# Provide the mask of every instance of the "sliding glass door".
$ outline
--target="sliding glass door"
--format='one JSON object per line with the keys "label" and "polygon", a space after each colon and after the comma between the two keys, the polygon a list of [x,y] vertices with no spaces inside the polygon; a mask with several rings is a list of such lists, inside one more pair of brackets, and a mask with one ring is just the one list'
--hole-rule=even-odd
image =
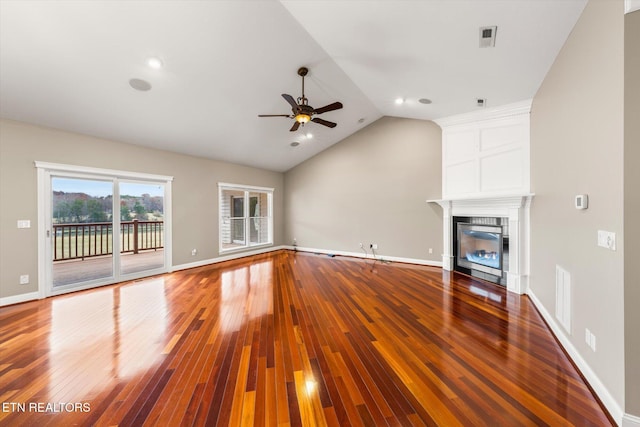
{"label": "sliding glass door", "polygon": [[43,296],[63,293],[142,277],[168,271],[170,256],[170,217],[166,214],[170,206],[170,176],[153,180],[142,174],[132,174],[128,177],[122,172],[83,168],[76,170],[71,166],[35,163],[38,167],[40,226],[45,232],[39,243],[42,292]]}
{"label": "sliding glass door", "polygon": [[138,182],[119,182],[120,208],[120,273],[124,275],[163,268],[165,264],[164,251],[164,184],[155,183],[151,184]]}
{"label": "sliding glass door", "polygon": [[52,213],[50,230],[52,250],[52,282],[54,288],[61,288],[103,280],[109,280],[114,277],[113,260],[113,181],[54,176],[51,179],[51,193]]}

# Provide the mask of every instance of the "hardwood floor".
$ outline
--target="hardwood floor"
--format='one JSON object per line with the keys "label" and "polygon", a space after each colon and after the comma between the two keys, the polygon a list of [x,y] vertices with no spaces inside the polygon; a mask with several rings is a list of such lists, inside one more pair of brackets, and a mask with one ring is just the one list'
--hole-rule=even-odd
{"label": "hardwood floor", "polygon": [[0,314],[0,425],[334,425],[440,425],[444,426],[497,425],[611,425],[610,420],[556,342],[527,297],[509,294],[502,288],[434,268],[283,251],[3,308]]}

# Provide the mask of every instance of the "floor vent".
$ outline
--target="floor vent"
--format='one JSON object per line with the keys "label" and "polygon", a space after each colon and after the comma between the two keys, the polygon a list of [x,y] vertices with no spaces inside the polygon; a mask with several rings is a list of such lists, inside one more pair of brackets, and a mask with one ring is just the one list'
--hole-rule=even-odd
{"label": "floor vent", "polygon": [[558,321],[569,334],[571,333],[571,280],[570,273],[556,264],[556,310],[555,314]]}

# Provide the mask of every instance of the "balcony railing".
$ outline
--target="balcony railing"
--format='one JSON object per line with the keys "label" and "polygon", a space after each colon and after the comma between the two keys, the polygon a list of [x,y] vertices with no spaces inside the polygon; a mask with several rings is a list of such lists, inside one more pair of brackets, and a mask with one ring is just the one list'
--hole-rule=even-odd
{"label": "balcony railing", "polygon": [[[113,225],[109,222],[94,223],[53,224],[53,261],[81,259],[112,254]],[[135,253],[146,250],[155,250],[163,248],[164,238],[164,221],[142,221],[135,220],[131,221],[120,221],[120,253]]]}

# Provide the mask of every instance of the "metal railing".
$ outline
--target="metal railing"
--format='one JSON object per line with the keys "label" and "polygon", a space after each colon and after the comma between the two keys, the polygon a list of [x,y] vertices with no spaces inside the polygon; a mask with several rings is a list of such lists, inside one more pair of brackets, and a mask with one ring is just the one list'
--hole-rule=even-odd
{"label": "metal railing", "polygon": [[[94,223],[53,224],[53,261],[81,259],[112,254],[113,225],[109,222]],[[120,253],[136,253],[146,250],[155,250],[163,248],[164,238],[164,221],[142,221],[135,220],[131,221],[120,221]]]}

